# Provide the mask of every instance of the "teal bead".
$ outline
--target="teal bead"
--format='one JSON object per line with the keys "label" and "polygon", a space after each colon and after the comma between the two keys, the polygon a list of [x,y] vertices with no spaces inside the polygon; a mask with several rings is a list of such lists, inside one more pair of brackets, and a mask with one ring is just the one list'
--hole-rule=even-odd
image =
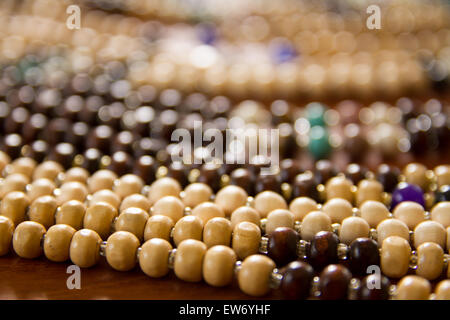
{"label": "teal bead", "polygon": [[315,102],[311,102],[313,103],[309,103],[306,107],[306,117],[310,124],[310,127],[319,126],[324,126],[326,125],[324,117],[326,110],[325,106],[323,104]]}
{"label": "teal bead", "polygon": [[310,129],[308,149],[315,159],[321,159],[326,158],[329,154],[331,150],[331,146],[329,141],[329,137],[327,131],[324,127],[319,126],[315,126]]}

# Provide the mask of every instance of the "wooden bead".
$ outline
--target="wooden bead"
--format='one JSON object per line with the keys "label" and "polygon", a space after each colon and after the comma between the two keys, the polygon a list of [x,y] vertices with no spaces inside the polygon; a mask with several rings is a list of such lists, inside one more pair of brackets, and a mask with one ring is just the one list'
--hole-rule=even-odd
{"label": "wooden bead", "polygon": [[69,259],[70,244],[73,236],[76,231],[75,229],[68,225],[62,224],[54,225],[50,227],[45,235],[44,246],[43,250],[45,255],[47,259],[57,262],[61,262],[65,261]]}
{"label": "wooden bead", "polygon": [[142,245],[141,250],[139,254],[139,263],[140,267],[145,274],[151,277],[156,278],[162,277],[166,275],[169,271],[168,263],[169,253],[172,248],[171,244],[167,241],[163,239],[154,238],[147,241]]}
{"label": "wooden bead", "polygon": [[239,259],[244,259],[250,255],[258,253],[261,237],[261,232],[259,227],[252,223],[244,221],[236,225],[233,231],[232,240],[232,248],[236,253]]}
{"label": "wooden bead", "polygon": [[192,183],[185,188],[184,193],[183,199],[184,205],[188,207],[193,208],[203,202],[209,201],[211,197],[213,192],[211,188],[207,185],[203,183]]}
{"label": "wooden bead", "polygon": [[172,219],[175,223],[184,216],[184,205],[182,201],[178,198],[174,196],[166,196],[161,198],[153,205],[151,213],[153,215],[163,215],[167,216]]}
{"label": "wooden bead", "polygon": [[85,214],[84,218],[83,223],[84,228],[90,229],[98,233],[102,239],[106,239],[110,233],[112,223],[114,219],[117,215],[117,211],[114,207],[109,204],[105,202],[99,202],[95,204],[88,207]]}
{"label": "wooden bead", "polygon": [[365,201],[369,200],[378,201],[382,201],[383,186],[378,181],[374,180],[370,180],[364,179],[359,182],[356,194],[356,202],[357,206],[361,206]]}
{"label": "wooden bead", "polygon": [[383,274],[389,277],[395,278],[399,278],[405,275],[408,271],[411,252],[411,248],[408,242],[403,238],[396,236],[390,236],[383,241],[382,245],[380,261],[381,261],[381,267]]}
{"label": "wooden bead", "polygon": [[90,206],[94,205],[100,202],[105,202],[117,209],[119,207],[120,203],[120,198],[117,194],[112,191],[108,189],[104,189],[98,191],[93,194],[91,199],[89,203]]}
{"label": "wooden bead", "polygon": [[9,218],[13,221],[14,225],[17,225],[25,219],[26,210],[29,204],[29,200],[27,196],[22,192],[14,191],[9,193],[4,197],[0,203],[0,214]]}
{"label": "wooden bead", "polygon": [[126,231],[131,233],[137,237],[141,242],[144,237],[144,231],[147,221],[149,217],[148,213],[139,208],[131,207],[122,212],[118,217],[115,223],[115,231]]}
{"label": "wooden bead", "polygon": [[320,297],[321,300],[342,300],[347,298],[348,286],[350,282],[352,276],[349,270],[343,266],[335,264],[332,264],[328,266],[321,272],[320,277],[319,287],[321,292]]}
{"label": "wooden bead", "polygon": [[73,167],[66,171],[64,177],[63,183],[72,182],[76,181],[86,185],[87,181],[89,177],[89,173],[86,169],[79,167]]}
{"label": "wooden bead", "polygon": [[9,169],[9,174],[19,173],[31,178],[34,170],[35,169],[37,164],[35,160],[31,158],[26,157],[22,157],[15,160],[10,164]]}
{"label": "wooden bead", "polygon": [[302,221],[305,215],[312,211],[318,210],[317,209],[317,202],[312,199],[308,197],[297,197],[290,203],[289,207],[289,211],[291,211],[294,215],[294,220],[297,221]]}
{"label": "wooden bead", "polygon": [[99,170],[94,173],[88,180],[88,185],[89,191],[90,193],[94,193],[100,190],[107,189],[112,190],[114,185],[114,181],[118,178],[116,174],[113,172],[109,170]]}
{"label": "wooden bead", "polygon": [[448,279],[446,280],[442,280],[441,283],[440,281],[436,287],[435,292],[436,296],[436,300],[450,300],[450,280]]}
{"label": "wooden bead", "polygon": [[212,286],[219,287],[225,286],[231,283],[233,279],[234,271],[234,266],[236,262],[236,255],[234,251],[230,248],[226,246],[221,245],[217,245],[210,248],[206,253],[203,260],[203,269],[202,267],[204,281]]}
{"label": "wooden bead", "polygon": [[203,231],[203,242],[210,248],[216,245],[230,246],[232,230],[230,221],[225,218],[218,217],[210,219],[204,226]]}
{"label": "wooden bead", "polygon": [[418,276],[411,275],[405,277],[401,279],[397,286],[397,293],[396,300],[426,300],[429,298],[431,291],[431,286],[429,282],[425,279]]}
{"label": "wooden bead", "polygon": [[63,172],[64,168],[57,162],[53,161],[45,161],[38,165],[35,169],[33,175],[33,180],[35,180],[41,178],[46,178],[52,181],[54,181],[61,172]]}
{"label": "wooden bead", "polygon": [[191,239],[187,239],[179,244],[175,257],[174,264],[174,270],[175,274],[179,279],[190,282],[197,282],[202,280],[202,269],[203,259],[207,249],[206,245],[200,241]]}
{"label": "wooden bead", "polygon": [[353,183],[348,179],[343,176],[339,176],[331,178],[327,182],[325,188],[326,195],[326,199],[329,200],[335,198],[341,198],[346,200],[352,203],[353,201],[353,195],[352,191]]}
{"label": "wooden bead", "polygon": [[41,242],[42,238],[46,231],[45,227],[40,224],[36,222],[30,221],[26,221],[19,224],[16,228],[13,235],[13,246],[14,250],[19,257],[31,259],[39,257],[42,253]]}
{"label": "wooden bead", "polygon": [[246,258],[242,263],[241,268],[238,274],[238,281],[240,289],[245,293],[249,295],[259,297],[264,295],[268,293],[270,289],[269,285],[270,275],[275,267],[275,263],[269,258],[265,256],[259,254],[255,254]]}
{"label": "wooden bead", "polygon": [[52,195],[55,188],[56,188],[55,183],[45,178],[35,180],[28,186],[27,195],[29,197],[30,201],[34,201],[37,198],[41,196],[48,195]]}
{"label": "wooden bead", "polygon": [[377,241],[380,247],[382,245],[383,241],[387,238],[391,236],[397,236],[409,241],[409,230],[407,226],[403,221],[396,219],[386,219],[381,222],[377,227]]}
{"label": "wooden bead", "polygon": [[17,174],[12,174],[7,176],[1,183],[0,188],[0,199],[2,199],[7,194],[11,192],[16,191],[24,192],[27,185],[29,181],[28,177],[20,173],[15,173]]}
{"label": "wooden bead", "polygon": [[302,222],[301,227],[301,238],[307,241],[311,241],[316,234],[321,231],[330,231],[332,230],[330,217],[326,213],[319,211],[312,211],[305,216]]}
{"label": "wooden bead", "polygon": [[450,225],[450,201],[445,201],[437,204],[433,207],[430,213],[431,213],[431,218],[432,220],[440,223],[445,228],[449,227]]}
{"label": "wooden bead", "polygon": [[407,183],[413,184],[417,185],[422,188],[423,191],[427,190],[429,184],[429,180],[427,177],[427,169],[424,165],[417,163],[410,163],[404,168],[403,173],[405,177]]}
{"label": "wooden bead", "polygon": [[[369,275],[362,279],[360,287],[357,294],[359,300],[387,300],[391,297],[389,293],[391,284],[388,278],[378,273],[373,274]],[[374,286],[374,284],[379,284],[379,286]]]}
{"label": "wooden bead", "polygon": [[417,226],[414,230],[414,246],[417,248],[422,244],[426,242],[432,242],[437,244],[443,248],[445,248],[446,244],[446,232],[443,226],[437,222],[433,221],[424,221],[417,225]]}
{"label": "wooden bead", "polygon": [[150,200],[149,202],[148,198],[141,194],[136,193],[130,195],[123,199],[120,206],[120,212],[122,212],[127,209],[132,207],[139,208],[145,211],[145,212],[149,212],[149,211],[151,207]]}
{"label": "wooden bead", "polygon": [[6,153],[2,151],[0,151],[0,174],[4,169],[8,164],[9,164],[11,160],[9,156]]}
{"label": "wooden bead", "polygon": [[55,220],[56,224],[65,224],[70,226],[77,230],[82,229],[83,225],[84,216],[86,211],[86,205],[76,200],[72,200],[61,205],[57,210],[55,216]]}
{"label": "wooden bead", "polygon": [[342,243],[349,245],[353,241],[358,238],[363,237],[368,237],[369,235],[370,227],[368,223],[363,219],[359,217],[348,217],[343,220],[341,226],[339,234],[339,238]]}
{"label": "wooden bead", "polygon": [[105,253],[108,264],[114,269],[120,271],[128,271],[134,268],[136,261],[136,253],[140,243],[137,237],[133,234],[129,232],[125,231],[117,231],[110,236],[107,240],[106,248]]}
{"label": "wooden bead", "polygon": [[357,238],[350,244],[349,249],[347,254],[348,258],[348,265],[352,273],[358,275],[366,275],[368,272],[368,267],[373,266],[373,265],[378,266],[380,263],[379,249],[377,244],[374,240],[367,238]]}
{"label": "wooden bead", "polygon": [[339,239],[337,235],[331,232],[327,231],[320,231],[313,237],[308,255],[309,257],[309,262],[316,270],[321,270],[329,264],[336,263],[338,262],[338,252],[337,250],[339,242]]}
{"label": "wooden bead", "polygon": [[380,222],[388,218],[389,216],[389,211],[386,206],[382,203],[377,201],[368,200],[361,205],[360,210],[360,214],[361,218],[362,218],[368,222],[371,228],[376,228]]}
{"label": "wooden bead", "polygon": [[88,268],[94,266],[98,261],[100,257],[100,247],[102,240],[98,234],[95,231],[87,229],[81,229],[74,234],[70,246],[70,258],[72,262],[80,267],[84,268]]}
{"label": "wooden bead", "polygon": [[416,273],[417,275],[429,280],[433,280],[439,277],[442,273],[444,265],[444,252],[442,248],[438,244],[431,242],[426,242],[417,247],[417,257],[418,259]]}
{"label": "wooden bead", "polygon": [[14,224],[12,220],[7,217],[3,216],[0,216],[0,256],[6,255],[9,251],[11,246],[14,230]]}
{"label": "wooden bead", "polygon": [[281,227],[285,227],[293,229],[294,227],[294,216],[290,211],[283,209],[277,209],[270,212],[267,217],[266,227],[265,231],[267,235],[273,232],[276,228]]}
{"label": "wooden bead", "polygon": [[238,186],[233,185],[229,185],[221,189],[216,195],[215,199],[215,203],[222,209],[226,216],[230,216],[233,211],[240,207],[245,205],[247,201],[248,195],[246,191],[242,188]]}
{"label": "wooden bead", "polygon": [[314,271],[312,267],[308,264],[304,262],[300,261],[295,261],[288,264],[284,273],[280,288],[285,298],[290,300],[294,300],[307,299],[310,293],[311,285],[314,275]]}
{"label": "wooden bead", "polygon": [[439,188],[440,187],[446,185],[450,185],[450,165],[440,165],[435,168],[434,171],[436,178],[436,180]]}
{"label": "wooden bead", "polygon": [[352,216],[353,210],[352,212],[352,207],[351,203],[344,199],[338,198],[334,198],[329,200],[323,205],[322,211],[326,213],[331,219],[332,223],[341,223],[343,219]]}
{"label": "wooden bead", "polygon": [[221,207],[214,203],[210,202],[205,202],[200,204],[193,209],[191,215],[196,216],[201,220],[203,224],[205,224],[211,219],[217,217],[225,217],[225,214]]}
{"label": "wooden bead", "polygon": [[256,196],[254,200],[254,208],[260,213],[260,218],[264,218],[272,211],[276,209],[287,209],[287,205],[286,202],[282,196],[272,191],[263,191]]}
{"label": "wooden bead", "polygon": [[87,187],[83,184],[79,182],[75,181],[71,182],[64,183],[59,190],[59,194],[57,197],[57,201],[59,205],[71,200],[77,200],[81,202],[84,202],[88,193]]}
{"label": "wooden bead", "polygon": [[269,234],[268,238],[267,251],[268,256],[280,267],[284,266],[290,262],[297,259],[297,245],[299,238],[298,233],[291,228],[283,227],[279,227]]}
{"label": "wooden bead", "polygon": [[254,209],[248,206],[243,206],[241,207],[236,209],[231,215],[231,226],[233,230],[235,226],[241,222],[245,221],[253,223],[258,226],[260,225],[260,216],[258,212]]}
{"label": "wooden bead", "polygon": [[144,231],[144,240],[147,241],[153,238],[160,238],[169,241],[170,239],[170,234],[173,227],[174,223],[172,219],[166,216],[160,215],[156,215],[150,217],[147,221]]}
{"label": "wooden bead", "polygon": [[178,197],[181,191],[181,187],[178,181],[172,178],[166,177],[155,180],[151,186],[149,192],[149,199],[152,204],[156,203],[160,199],[166,196],[171,196]]}
{"label": "wooden bead", "polygon": [[[446,245],[447,251],[449,251],[450,253],[450,228],[449,226],[446,230]],[[450,268],[449,269],[450,271]]]}
{"label": "wooden bead", "polygon": [[28,212],[29,220],[37,222],[41,224],[46,228],[48,228],[54,224],[55,224],[55,214],[57,207],[57,202],[55,198],[51,196],[42,196],[33,201],[30,206]]}
{"label": "wooden bead", "polygon": [[409,229],[413,230],[420,222],[424,221],[425,217],[425,211],[421,205],[415,202],[409,201],[404,201],[397,205],[394,210],[393,214],[395,218],[405,222]]}
{"label": "wooden bead", "polygon": [[118,194],[121,199],[122,199],[132,194],[136,193],[140,193],[144,185],[144,184],[143,180],[139,177],[133,174],[126,174],[119,179],[115,185],[114,188],[115,193]]}
{"label": "wooden bead", "polygon": [[174,227],[173,234],[173,241],[177,247],[183,240],[189,239],[202,240],[203,226],[201,219],[195,216],[190,215],[184,217],[177,221]]}

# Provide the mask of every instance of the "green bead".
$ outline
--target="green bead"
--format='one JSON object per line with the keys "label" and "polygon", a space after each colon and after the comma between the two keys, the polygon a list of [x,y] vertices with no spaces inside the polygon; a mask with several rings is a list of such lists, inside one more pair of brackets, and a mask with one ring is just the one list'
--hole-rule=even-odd
{"label": "green bead", "polygon": [[329,137],[327,131],[324,127],[319,126],[315,126],[310,129],[308,149],[315,159],[319,159],[326,158],[329,154],[331,150],[331,146],[329,142]]}
{"label": "green bead", "polygon": [[306,116],[309,122],[311,127],[318,126],[325,126],[325,121],[324,117],[326,110],[325,106],[323,104],[315,102],[311,102],[313,103],[309,103],[306,107]]}

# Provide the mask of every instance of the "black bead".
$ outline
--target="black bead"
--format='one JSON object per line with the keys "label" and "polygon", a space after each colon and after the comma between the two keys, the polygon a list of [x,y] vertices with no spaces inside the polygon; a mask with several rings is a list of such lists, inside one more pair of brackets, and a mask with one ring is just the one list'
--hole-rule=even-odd
{"label": "black bead", "polygon": [[436,192],[435,201],[437,203],[439,202],[450,201],[450,185],[444,185]]}
{"label": "black bead", "polygon": [[285,270],[283,274],[283,278],[280,287],[280,289],[285,299],[294,300],[304,299],[308,298],[310,293],[311,285],[314,275],[314,269],[308,264],[304,262],[300,261],[293,261],[287,265]]}
{"label": "black bead", "polygon": [[331,232],[325,231],[321,231],[316,234],[311,242],[309,255],[308,256],[308,261],[315,269],[320,270],[329,264],[336,263],[338,262],[338,254],[337,250],[339,242],[339,239],[337,235]]}
{"label": "black bead", "polygon": [[380,265],[380,259],[378,247],[377,242],[371,239],[367,238],[357,238],[350,244],[349,248],[348,257],[349,267],[352,273],[359,275],[367,274],[367,268],[372,265]]}
{"label": "black bead", "polygon": [[284,227],[280,227],[275,229],[272,233],[268,235],[268,256],[276,263],[278,267],[282,267],[288,263],[297,259],[297,243],[299,239],[298,233],[294,230],[290,228]]}
{"label": "black bead", "polygon": [[374,273],[364,278],[360,283],[360,287],[357,294],[357,298],[360,300],[388,300],[390,297],[389,292],[390,286],[390,282],[388,278],[384,276],[377,273]]}
{"label": "black bead", "polygon": [[377,179],[383,186],[385,191],[388,192],[392,192],[396,187],[398,183],[399,179],[400,171],[398,168],[385,164],[381,164],[378,168],[377,175]]}

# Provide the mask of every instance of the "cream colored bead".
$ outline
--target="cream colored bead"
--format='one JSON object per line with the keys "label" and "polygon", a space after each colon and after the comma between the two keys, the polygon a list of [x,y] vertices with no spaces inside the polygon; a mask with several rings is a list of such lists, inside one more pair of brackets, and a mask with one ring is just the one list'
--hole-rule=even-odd
{"label": "cream colored bead", "polygon": [[120,212],[121,212],[131,207],[139,208],[147,212],[149,212],[151,206],[150,202],[147,197],[141,194],[136,193],[128,196],[124,198],[120,206]]}
{"label": "cream colored bead", "polygon": [[251,222],[258,226],[260,225],[260,216],[258,212],[254,209],[248,206],[243,206],[241,207],[236,209],[231,215],[231,227],[233,230],[235,226],[241,222],[246,221]]}
{"label": "cream colored bead", "polygon": [[160,199],[166,196],[171,196],[178,197],[181,191],[181,187],[178,181],[172,178],[166,177],[155,180],[151,186],[149,192],[149,199],[152,204],[156,203]]}
{"label": "cream colored bead", "polygon": [[279,227],[283,227],[294,228],[294,216],[290,211],[283,209],[277,209],[275,210],[274,210],[268,214],[267,219],[265,230],[266,234],[268,234],[272,233],[275,229]]}
{"label": "cream colored bead", "polygon": [[319,211],[312,211],[305,216],[302,222],[301,227],[301,238],[307,241],[311,241],[318,232],[323,231],[330,231],[332,230],[330,217],[326,213]]}
{"label": "cream colored bead", "polygon": [[328,180],[325,186],[326,198],[328,200],[335,198],[341,198],[346,200],[352,203],[353,201],[353,195],[352,191],[353,183],[348,179],[343,176],[337,176]]}
{"label": "cream colored bead", "polygon": [[409,230],[407,226],[403,221],[396,219],[386,219],[381,222],[377,227],[377,242],[380,247],[385,239],[391,236],[397,236],[409,241]]}
{"label": "cream colored bead", "polygon": [[0,216],[0,256],[6,255],[9,251],[11,246],[14,230],[14,224],[12,220],[7,217],[3,216]]}
{"label": "cream colored bead", "polygon": [[196,216],[201,219],[203,224],[205,224],[211,219],[217,217],[225,217],[225,214],[221,207],[211,202],[205,202],[200,204],[193,209],[191,215]]}
{"label": "cream colored bead", "polygon": [[82,229],[83,225],[84,216],[86,211],[86,206],[82,203],[76,200],[72,200],[63,204],[58,208],[56,212],[55,219],[56,224],[66,224],[72,227],[77,230]]}
{"label": "cream colored bead", "polygon": [[51,181],[45,178],[41,178],[41,179],[34,180],[29,186],[27,190],[27,196],[29,197],[30,201],[34,201],[37,198],[41,196],[48,195],[52,195],[55,188],[56,188],[55,184]]}
{"label": "cream colored bead", "polygon": [[312,211],[318,210],[317,209],[317,203],[313,199],[306,197],[298,197],[291,202],[289,206],[289,211],[291,211],[294,215],[294,220],[297,221],[302,221],[305,215]]}
{"label": "cream colored bead", "polygon": [[283,197],[276,193],[272,191],[263,191],[256,196],[254,200],[254,207],[259,213],[261,218],[267,217],[268,213],[276,209],[287,209],[287,204]]}
{"label": "cream colored bead", "polygon": [[2,151],[0,151],[0,176],[4,169],[11,161],[10,157],[4,152]]}
{"label": "cream colored bead", "polygon": [[174,264],[174,271],[177,277],[182,280],[190,282],[197,282],[202,280],[202,269],[203,259],[207,249],[206,245],[202,242],[197,240],[189,239],[180,243],[178,247],[175,255]]}
{"label": "cream colored bead", "polygon": [[19,224],[16,228],[13,235],[13,246],[14,250],[19,257],[31,259],[39,257],[42,253],[41,242],[42,238],[46,231],[45,227],[40,224],[36,222],[26,221]]}
{"label": "cream colored bead", "polygon": [[71,182],[75,182],[73,181],[79,182],[86,185],[87,181],[89,177],[89,173],[86,169],[79,167],[74,167],[65,172],[63,183]]}
{"label": "cream colored bead", "polygon": [[174,223],[172,219],[166,216],[160,215],[156,215],[150,217],[147,221],[144,231],[144,240],[146,241],[153,238],[160,238],[169,241],[170,239],[170,235],[171,231],[174,226]]}
{"label": "cream colored bead", "polygon": [[59,194],[57,197],[57,201],[59,205],[71,200],[77,200],[81,202],[84,202],[88,193],[87,187],[83,184],[79,182],[75,181],[71,182],[64,183],[59,190]]}
{"label": "cream colored bead", "polygon": [[396,300],[428,300],[431,292],[431,286],[429,282],[425,279],[418,276],[411,275],[405,277],[401,279],[397,286],[397,293]]}
{"label": "cream colored bead", "polygon": [[369,237],[370,226],[365,220],[359,217],[348,217],[343,220],[341,226],[339,234],[340,241],[345,244],[349,245],[354,240],[360,237],[365,237],[365,238]]}
{"label": "cream colored bead", "polygon": [[0,199],[2,199],[6,195],[11,192],[16,191],[24,192],[27,185],[29,181],[28,177],[22,174],[18,173],[14,174],[12,174],[7,176],[2,182],[1,180],[0,189]]}
{"label": "cream colored bead", "polygon": [[88,180],[88,185],[89,191],[90,193],[94,193],[100,190],[107,189],[112,190],[114,185],[114,181],[118,178],[116,174],[113,172],[109,170],[99,170],[94,173]]}
{"label": "cream colored bead", "polygon": [[233,231],[232,238],[232,248],[236,253],[239,259],[244,259],[250,255],[255,254],[259,252],[259,247],[261,239],[261,231],[259,227],[252,223],[244,221],[236,225]]}
{"label": "cream colored bead", "polygon": [[217,245],[209,249],[206,253],[204,257],[203,264],[203,277],[206,283],[212,286],[219,287],[225,286],[231,283],[233,279],[234,271],[234,266],[236,262],[236,255],[232,249],[226,246],[221,245]]}
{"label": "cream colored bead", "polygon": [[43,196],[38,198],[30,205],[28,213],[29,220],[37,222],[41,224],[46,228],[48,228],[54,224],[55,224],[55,215],[57,207],[57,202],[55,198],[51,196]]}
{"label": "cream colored bead", "polygon": [[338,198],[334,198],[329,200],[323,205],[322,211],[326,213],[330,218],[333,224],[334,223],[341,223],[342,220],[348,217],[352,216],[353,212],[352,210],[353,208],[351,204],[351,203],[344,199]]}
{"label": "cream colored bead", "polygon": [[400,237],[396,236],[390,236],[383,241],[382,246],[380,259],[381,263],[381,267],[383,274],[389,277],[395,278],[399,278],[405,275],[408,271],[411,252],[410,244],[404,239]]}
{"label": "cream colored bead", "polygon": [[7,217],[11,219],[16,226],[25,219],[26,210],[29,204],[29,200],[27,196],[22,192],[14,191],[9,193],[4,197],[0,203],[0,214]]}
{"label": "cream colored bead", "polygon": [[407,183],[409,183],[417,185],[423,189],[421,190],[427,190],[429,184],[429,180],[427,177],[427,169],[424,165],[417,163],[410,163],[404,168],[403,173],[405,177]]}
{"label": "cream colored bead", "polygon": [[136,175],[132,174],[126,174],[119,179],[115,185],[114,188],[115,193],[118,194],[121,199],[122,199],[132,194],[136,193],[140,193],[144,185],[144,183],[142,179]]}
{"label": "cream colored bead", "polygon": [[70,258],[72,262],[80,267],[84,268],[88,268],[94,266],[98,261],[100,257],[100,247],[102,240],[98,234],[95,231],[87,229],[81,229],[74,234],[70,246]]}
{"label": "cream colored bead", "polygon": [[394,209],[393,214],[395,218],[405,222],[409,229],[413,230],[416,226],[416,225],[425,220],[425,212],[422,206],[416,202],[408,201],[404,201],[397,205]]}
{"label": "cream colored bead", "polygon": [[[449,226],[446,230],[446,247],[448,252],[450,253],[450,228]],[[449,269],[450,271],[450,268]]]}
{"label": "cream colored bead", "polygon": [[437,204],[433,207],[430,213],[431,213],[431,219],[442,224],[443,227],[446,228],[450,226],[450,201],[445,201]]}
{"label": "cream colored bead", "polygon": [[172,219],[175,223],[184,216],[184,205],[182,201],[178,198],[174,196],[165,196],[157,201],[152,208],[151,215],[162,215],[167,216]]}
{"label": "cream colored bead", "polygon": [[210,219],[205,225],[203,229],[203,242],[210,248],[216,245],[230,246],[232,229],[231,224],[229,220],[225,218],[215,217],[217,218]]}
{"label": "cream colored bead", "polygon": [[450,165],[440,165],[435,168],[434,171],[436,178],[436,180],[439,188],[440,187],[446,185],[450,185]]}
{"label": "cream colored bead", "polygon": [[37,164],[35,160],[31,158],[26,157],[22,157],[13,161],[10,165],[9,170],[9,174],[11,174],[18,173],[23,174],[29,178],[31,178],[34,170],[35,169]]}
{"label": "cream colored bead", "polygon": [[84,218],[83,223],[84,228],[93,230],[99,234],[102,239],[106,239],[110,233],[112,223],[114,219],[117,215],[117,211],[114,207],[109,204],[105,202],[99,202],[95,204],[88,207],[85,214]]}
{"label": "cream colored bead", "polygon": [[120,203],[120,198],[117,194],[112,191],[108,189],[104,189],[98,191],[93,194],[91,199],[89,203],[90,206],[97,204],[95,203],[104,202],[108,203],[112,206],[117,209],[119,207]]}
{"label": "cream colored bead", "polygon": [[62,166],[57,162],[53,161],[45,161],[38,165],[35,169],[33,175],[33,180],[35,180],[41,178],[46,178],[52,181],[54,181],[60,173],[64,170]]}
{"label": "cream colored bead", "polygon": [[241,268],[238,274],[238,281],[240,289],[245,293],[252,296],[262,296],[268,293],[270,289],[269,285],[270,279],[270,275],[275,267],[275,263],[271,259],[266,256],[257,254],[247,257],[242,263]]}
{"label": "cream colored bead", "polygon": [[133,234],[141,241],[143,240],[145,226],[149,217],[149,215],[143,210],[139,208],[132,207],[125,210],[120,214],[115,222],[115,231],[125,231],[129,232]]}
{"label": "cream colored bead", "polygon": [[177,246],[184,240],[189,239],[202,240],[203,226],[201,219],[195,216],[190,215],[184,217],[177,221],[174,227],[173,234],[173,240],[175,245]]}
{"label": "cream colored bead", "polygon": [[117,231],[108,237],[105,252],[106,259],[109,265],[114,269],[120,271],[128,271],[134,268],[136,261],[136,253],[140,243],[137,237],[133,234],[129,232],[125,231]]}
{"label": "cream colored bead", "polygon": [[361,217],[368,222],[371,228],[376,228],[379,223],[389,217],[389,211],[383,203],[376,201],[368,200],[361,205],[360,209],[360,213]]}
{"label": "cream colored bead", "polygon": [[62,224],[54,225],[50,227],[45,235],[44,246],[43,248],[46,258],[52,261],[58,262],[62,262],[68,260],[69,258],[70,245],[72,238],[76,231],[75,229],[68,225]]}
{"label": "cream colored bead", "polygon": [[418,259],[416,273],[417,275],[429,280],[433,280],[439,277],[442,273],[444,265],[444,252],[442,248],[438,244],[431,242],[426,242],[417,247],[417,255]]}
{"label": "cream colored bead", "polygon": [[187,186],[184,191],[184,195],[182,200],[184,204],[188,207],[193,208],[201,203],[209,201],[211,197],[213,192],[211,188],[207,185],[203,183],[192,183]]}
{"label": "cream colored bead", "polygon": [[381,183],[375,180],[371,180],[363,179],[358,184],[358,186],[356,194],[356,202],[357,206],[361,206],[366,200],[382,201],[383,185],[382,187]]}
{"label": "cream colored bead", "polygon": [[245,205],[247,201],[248,195],[246,191],[242,188],[234,185],[230,185],[223,188],[216,194],[215,203],[222,209],[226,216],[230,216],[233,211],[240,207]]}
{"label": "cream colored bead", "polygon": [[417,249],[422,243],[429,242],[433,242],[445,249],[446,241],[446,232],[442,225],[437,222],[433,221],[424,221],[419,224],[414,230],[414,245]]}
{"label": "cream colored bead", "polygon": [[169,252],[172,248],[169,242],[163,239],[154,238],[147,241],[142,245],[141,250],[139,254],[139,262],[141,270],[147,275],[151,277],[157,278],[165,276],[169,272],[168,261],[169,256]]}
{"label": "cream colored bead", "polygon": [[436,287],[435,292],[436,296],[436,300],[450,300],[450,280],[448,279],[446,280],[444,280],[440,281]]}

